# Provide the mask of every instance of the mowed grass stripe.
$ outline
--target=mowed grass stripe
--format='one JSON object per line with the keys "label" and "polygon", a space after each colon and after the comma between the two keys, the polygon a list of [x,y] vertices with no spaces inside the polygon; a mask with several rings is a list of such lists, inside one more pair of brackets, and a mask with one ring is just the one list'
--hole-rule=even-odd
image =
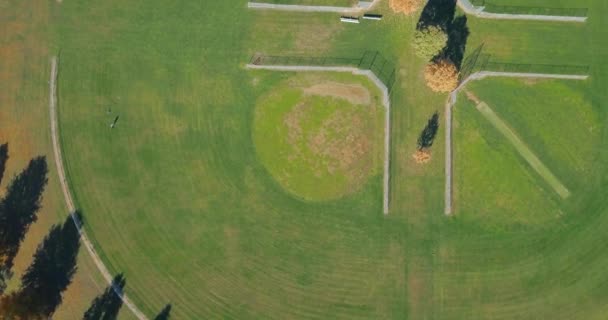
{"label": "mowed grass stripe", "polygon": [[544,180],[564,199],[570,196],[570,192],[559,180],[526,145],[508,125],[497,116],[494,112],[484,101],[476,105],[477,110],[483,114],[487,120],[491,122],[495,128],[501,132],[511,143],[519,153]]}

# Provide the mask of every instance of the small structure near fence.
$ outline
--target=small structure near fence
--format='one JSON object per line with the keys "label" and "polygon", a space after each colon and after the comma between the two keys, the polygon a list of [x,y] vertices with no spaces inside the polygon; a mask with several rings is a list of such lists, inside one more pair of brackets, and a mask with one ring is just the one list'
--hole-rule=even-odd
{"label": "small structure near fence", "polygon": [[358,24],[360,23],[359,18],[356,17],[342,16],[340,18],[341,23],[342,22],[353,23]]}
{"label": "small structure near fence", "polygon": [[364,14],[363,17],[363,19],[372,20],[382,20],[383,16],[379,14]]}

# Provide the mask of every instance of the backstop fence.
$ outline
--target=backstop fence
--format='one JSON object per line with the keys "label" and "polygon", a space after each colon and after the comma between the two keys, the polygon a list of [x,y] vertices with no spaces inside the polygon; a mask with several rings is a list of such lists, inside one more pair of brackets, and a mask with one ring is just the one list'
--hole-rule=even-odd
{"label": "backstop fence", "polygon": [[295,55],[289,56],[279,56],[258,54],[254,54],[250,60],[250,64],[257,65],[313,66],[354,67],[365,70],[370,70],[385,84],[390,94],[396,79],[396,70],[394,64],[377,51],[366,51],[361,56],[349,58],[347,57],[333,57],[329,56],[325,57],[315,56],[299,56]]}
{"label": "backstop fence", "polygon": [[574,8],[552,7],[517,6],[501,5],[492,3],[491,1],[483,0],[469,0],[473,5],[483,7],[485,12],[497,13],[514,14],[536,15],[559,16],[587,17],[588,13],[588,8]]}

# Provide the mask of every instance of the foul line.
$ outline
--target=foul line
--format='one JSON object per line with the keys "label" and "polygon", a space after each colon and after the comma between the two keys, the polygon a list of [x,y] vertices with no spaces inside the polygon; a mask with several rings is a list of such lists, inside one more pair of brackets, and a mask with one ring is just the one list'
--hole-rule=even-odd
{"label": "foul line", "polygon": [[452,173],[453,169],[452,150],[452,109],[456,102],[459,91],[465,87],[470,81],[479,80],[489,77],[501,77],[524,78],[558,79],[573,80],[584,80],[589,79],[587,75],[550,74],[538,73],[499,72],[490,71],[482,71],[472,74],[467,78],[454,90],[450,94],[445,106],[446,131],[445,136],[446,141],[445,148],[446,159],[445,160],[445,206],[444,211],[446,215],[451,215],[453,210],[452,205],[452,190],[453,178]]}
{"label": "foul line", "polygon": [[49,85],[50,90],[49,97],[49,102],[50,120],[52,144],[57,171],[59,179],[64,196],[70,215],[80,234],[81,239],[94,262],[104,278],[112,287],[115,292],[138,319],[143,320],[148,319],[135,305],[119,287],[113,285],[112,280],[113,278],[94,248],[85,231],[81,226],[80,222],[75,214],[76,209],[73,200],[66,177],[65,171],[63,163],[58,131],[57,110],[56,103],[57,99],[56,84],[58,69],[58,60],[56,56],[51,57],[51,71]]}
{"label": "foul line", "polygon": [[385,108],[385,119],[384,142],[385,152],[383,182],[383,212],[386,216],[389,212],[389,198],[390,176],[389,172],[390,168],[390,97],[387,86],[370,70],[364,70],[352,67],[348,67],[300,66],[261,65],[247,64],[245,68],[254,69],[260,69],[280,71],[320,71],[343,72],[350,72],[355,75],[360,75],[367,76],[381,91],[383,95],[382,101]]}
{"label": "foul line", "polygon": [[503,121],[485,102],[479,102],[476,106],[477,110],[512,144],[519,153],[538,174],[564,199],[570,196],[570,192],[551,171],[544,164],[517,134],[517,133],[510,128],[508,124]]}

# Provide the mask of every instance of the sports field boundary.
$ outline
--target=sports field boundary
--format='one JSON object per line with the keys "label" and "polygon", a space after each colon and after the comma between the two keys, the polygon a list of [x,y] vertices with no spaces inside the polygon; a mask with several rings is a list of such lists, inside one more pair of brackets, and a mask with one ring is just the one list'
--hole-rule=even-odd
{"label": "sports field boundary", "polygon": [[542,21],[565,22],[573,22],[582,23],[587,21],[587,17],[573,16],[544,15],[526,14],[520,14],[498,13],[486,12],[484,7],[475,6],[468,0],[458,0],[457,2],[460,8],[466,13],[480,18],[502,20],[521,20]]}
{"label": "sports field boundary", "polygon": [[381,0],[374,0],[369,7],[364,7],[356,6],[348,7],[334,6],[312,5],[281,4],[268,3],[262,2],[256,2],[252,1],[247,3],[247,7],[251,9],[274,10],[282,11],[303,12],[323,12],[346,13],[362,12],[370,10]]}
{"label": "sports field boundary", "polygon": [[113,285],[113,277],[97,253],[85,230],[76,215],[76,208],[73,199],[66,176],[63,160],[59,136],[57,105],[57,91],[58,59],[57,55],[51,58],[51,68],[49,84],[49,103],[50,121],[52,145],[58,177],[68,210],[72,219],[78,230],[82,241],[92,259],[106,281],[112,287],[114,291],[133,314],[140,320],[146,320],[148,319],[127,296],[121,288]]}
{"label": "sports field boundary", "polygon": [[252,69],[256,69],[280,71],[301,72],[349,72],[355,75],[360,75],[368,77],[381,91],[383,96],[382,101],[385,108],[384,148],[384,161],[383,184],[383,212],[386,216],[389,212],[390,177],[390,96],[388,87],[370,70],[352,67],[330,66],[317,66],[273,65],[265,65],[247,64],[245,68]]}
{"label": "sports field boundary", "polygon": [[471,81],[481,80],[485,78],[492,77],[523,78],[548,79],[569,80],[587,80],[589,76],[587,75],[559,74],[533,73],[511,72],[481,71],[472,74],[462,81],[458,87],[451,92],[445,105],[445,118],[446,124],[445,137],[445,152],[446,156],[445,161],[445,188],[444,213],[449,216],[453,214],[453,198],[452,193],[453,177],[452,173],[453,169],[453,161],[452,148],[453,144],[452,137],[452,110],[457,100],[458,93]]}

